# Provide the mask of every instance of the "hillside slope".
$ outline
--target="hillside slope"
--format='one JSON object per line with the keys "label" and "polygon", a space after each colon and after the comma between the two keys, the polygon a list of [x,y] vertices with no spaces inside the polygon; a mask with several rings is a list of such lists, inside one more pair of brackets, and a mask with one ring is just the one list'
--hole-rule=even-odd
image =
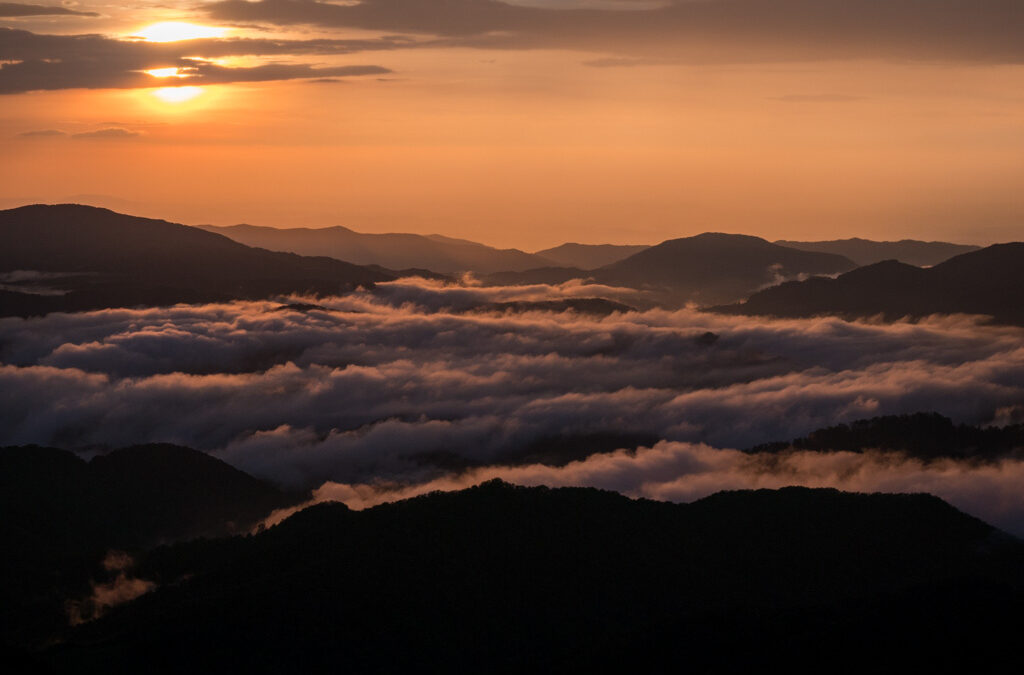
{"label": "hillside slope", "polygon": [[961,313],[986,315],[1001,323],[1024,325],[1024,242],[995,245],[957,256],[932,268],[922,269],[894,261],[886,261],[854,270],[835,279],[819,278],[783,284],[754,294],[746,302],[714,309],[725,313],[795,317],[834,315],[854,318],[880,315],[887,319]]}
{"label": "hillside slope", "polygon": [[[187,544],[156,550],[141,559],[137,573],[161,587],[78,631],[47,657],[59,673],[102,667],[107,672],[129,672],[144,663],[163,672],[281,672],[321,672],[341,665],[354,672],[449,672],[466,669],[506,672],[623,668],[642,663],[651,671],[737,672],[741,668],[769,665],[810,667],[826,659],[866,665],[885,652],[888,664],[975,661],[976,666],[1015,648],[1014,627],[999,618],[1022,607],[1021,544],[927,495],[862,495],[798,488],[769,491],[721,493],[687,506],[636,500],[592,489],[518,488],[496,481],[460,492],[432,494],[355,513],[339,503],[315,505],[256,537]],[[955,656],[925,647],[956,639]]]}
{"label": "hillside slope", "polygon": [[248,247],[216,234],[160,220],[133,217],[98,208],[76,205],[33,205],[0,212],[0,236],[5,244],[0,250],[0,274],[4,275],[0,315],[23,315],[118,306],[172,304],[178,302],[201,302],[302,292],[334,294],[392,279],[394,275],[325,257],[313,258]]}
{"label": "hillside slope", "polygon": [[875,241],[858,238],[823,241],[797,241],[779,240],[774,243],[784,246],[801,250],[831,253],[845,256],[859,265],[868,265],[890,259],[921,267],[936,265],[954,256],[981,248],[977,246],[934,241],[930,242],[914,240],[884,241]]}
{"label": "hillside slope", "polygon": [[484,274],[510,270],[523,270],[550,264],[543,258],[514,249],[497,249],[473,242],[445,237],[398,233],[376,234],[362,233],[340,226],[321,228],[278,228],[243,225],[222,227],[200,226],[204,230],[221,234],[246,245],[313,256],[327,256],[362,265],[378,265],[392,269],[420,268],[448,274],[470,271]]}

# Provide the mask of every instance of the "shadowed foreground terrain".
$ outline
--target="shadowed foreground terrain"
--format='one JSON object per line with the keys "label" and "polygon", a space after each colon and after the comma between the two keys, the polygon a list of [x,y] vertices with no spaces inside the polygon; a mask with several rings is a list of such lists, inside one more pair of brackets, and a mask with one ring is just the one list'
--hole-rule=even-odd
{"label": "shadowed foreground terrain", "polygon": [[122,449],[85,461],[69,451],[38,447],[0,447],[0,535],[7,551],[0,559],[0,643],[34,643],[66,625],[65,602],[74,596],[87,594],[90,579],[109,549],[134,549],[182,539],[245,532],[273,509],[300,503],[306,495],[286,492],[235,469],[217,459],[191,449],[167,445],[150,445]]}
{"label": "shadowed foreground terrain", "polygon": [[432,494],[357,512],[335,502],[314,506],[257,535],[177,544],[138,554],[134,573],[155,589],[93,622],[82,624],[37,658],[57,672],[352,672],[579,671],[583,669],[708,672],[767,666],[826,669],[838,660],[845,667],[973,663],[980,668],[1013,648],[1017,622],[1005,620],[1024,607],[1021,543],[927,495],[865,495],[799,488],[720,493],[686,506],[640,500],[592,489],[521,488],[494,481],[460,492]]}

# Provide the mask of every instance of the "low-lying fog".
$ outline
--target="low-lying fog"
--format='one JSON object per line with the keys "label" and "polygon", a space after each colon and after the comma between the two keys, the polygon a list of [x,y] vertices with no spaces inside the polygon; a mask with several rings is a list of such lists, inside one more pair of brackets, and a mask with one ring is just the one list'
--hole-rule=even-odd
{"label": "low-lying fog", "polygon": [[[981,325],[969,317],[944,317],[913,323],[848,322],[832,318],[778,321],[658,309],[601,315],[541,312],[507,313],[487,309],[491,302],[597,297],[644,307],[635,291],[592,286],[472,287],[406,278],[371,290],[328,299],[288,298],[283,303],[309,303],[320,307],[288,307],[272,301],[50,315],[39,319],[0,319],[0,444],[36,444],[85,449],[167,441],[205,450],[254,475],[295,486],[318,487],[318,498],[340,498],[355,506],[431,489],[459,486],[498,476],[524,484],[595,485],[631,495],[685,501],[727,488],[800,484],[863,491],[927,491],[1011,531],[1024,534],[1024,462],[1008,459],[993,463],[923,462],[889,454],[793,453],[770,459],[737,451],[767,441],[792,439],[818,428],[879,415],[933,411],[970,424],[1006,424],[1024,413],[1024,329]],[[512,449],[546,438],[605,432],[647,434],[662,440],[649,448],[599,455],[563,466],[491,467]],[[452,474],[426,459],[441,453],[475,466]]]}

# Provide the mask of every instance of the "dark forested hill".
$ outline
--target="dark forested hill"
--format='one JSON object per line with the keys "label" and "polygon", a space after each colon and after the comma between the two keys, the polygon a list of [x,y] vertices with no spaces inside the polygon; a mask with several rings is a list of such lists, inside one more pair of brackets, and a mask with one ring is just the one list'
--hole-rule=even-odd
{"label": "dark forested hill", "polygon": [[[819,669],[833,663],[866,668],[884,654],[886,666],[984,665],[1015,649],[1015,623],[1004,620],[1022,608],[1021,543],[927,495],[861,495],[811,489],[721,493],[687,506],[636,500],[592,489],[520,488],[495,481],[457,493],[437,493],[356,513],[340,504],[317,505],[256,536],[167,546],[140,556],[135,573],[157,586],[153,591],[76,630],[44,656],[57,672],[328,672],[533,672],[643,669],[650,672],[733,672],[752,667]],[[955,654],[938,647],[956,643]]]}
{"label": "dark forested hill", "polygon": [[152,305],[260,297],[293,292],[336,293],[394,278],[392,274],[324,257],[312,258],[248,247],[216,234],[164,221],[129,216],[98,208],[76,205],[36,205],[0,211],[0,236],[5,244],[0,250],[0,315],[30,315],[49,311],[90,309],[115,306]]}
{"label": "dark forested hill", "polygon": [[726,313],[800,317],[829,314],[850,317],[883,316],[887,318],[918,317],[934,314],[962,313],[987,315],[1002,323],[1024,324],[1024,242],[996,245],[954,257],[932,268],[922,269],[894,261],[887,261],[856,269],[835,279],[819,278],[787,283],[755,293],[746,302],[714,309]]}
{"label": "dark forested hill", "polygon": [[714,233],[706,233],[692,237],[670,240],[642,250],[617,262],[587,272],[570,268],[544,268],[517,273],[506,273],[489,277],[487,282],[498,284],[560,283],[572,278],[585,278],[601,284],[650,290],[659,294],[663,302],[674,304],[693,302],[704,304],[728,302],[744,298],[761,288],[795,277],[823,274],[836,274],[853,269],[855,264],[844,257],[828,253],[809,252],[783,247],[753,236]]}
{"label": "dark forested hill", "polygon": [[235,469],[221,461],[197,451],[171,445],[149,445],[123,449],[85,461],[68,451],[33,446],[0,448],[0,535],[6,553],[0,557],[0,646],[19,637],[27,642],[67,624],[64,605],[72,594],[84,592],[99,563],[110,549],[130,549],[199,536],[216,536],[245,531],[273,510],[300,502],[306,495],[286,492]]}
{"label": "dark forested hill", "polygon": [[899,452],[924,460],[947,458],[981,460],[996,460],[1017,454],[1024,454],[1024,424],[987,427],[956,424],[949,418],[936,413],[914,413],[916,414],[883,416],[841,424],[817,430],[803,437],[786,442],[768,443],[751,448],[750,452],[777,452],[791,449],[798,450],[863,452],[868,451]]}

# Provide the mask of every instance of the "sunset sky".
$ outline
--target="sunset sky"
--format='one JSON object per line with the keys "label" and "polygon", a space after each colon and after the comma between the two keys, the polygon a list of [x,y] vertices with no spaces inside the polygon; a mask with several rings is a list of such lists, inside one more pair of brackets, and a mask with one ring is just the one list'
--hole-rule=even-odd
{"label": "sunset sky", "polygon": [[380,0],[317,2],[309,0],[110,2],[37,0],[47,6],[0,2],[0,208],[32,202],[87,201],[131,213],[195,224],[249,223],[284,227],[342,225],[366,232],[432,232],[531,250],[569,241],[645,244],[715,229],[790,240],[850,237],[940,239],[981,244],[1022,239],[1024,218],[1024,5],[1018,0]]}

